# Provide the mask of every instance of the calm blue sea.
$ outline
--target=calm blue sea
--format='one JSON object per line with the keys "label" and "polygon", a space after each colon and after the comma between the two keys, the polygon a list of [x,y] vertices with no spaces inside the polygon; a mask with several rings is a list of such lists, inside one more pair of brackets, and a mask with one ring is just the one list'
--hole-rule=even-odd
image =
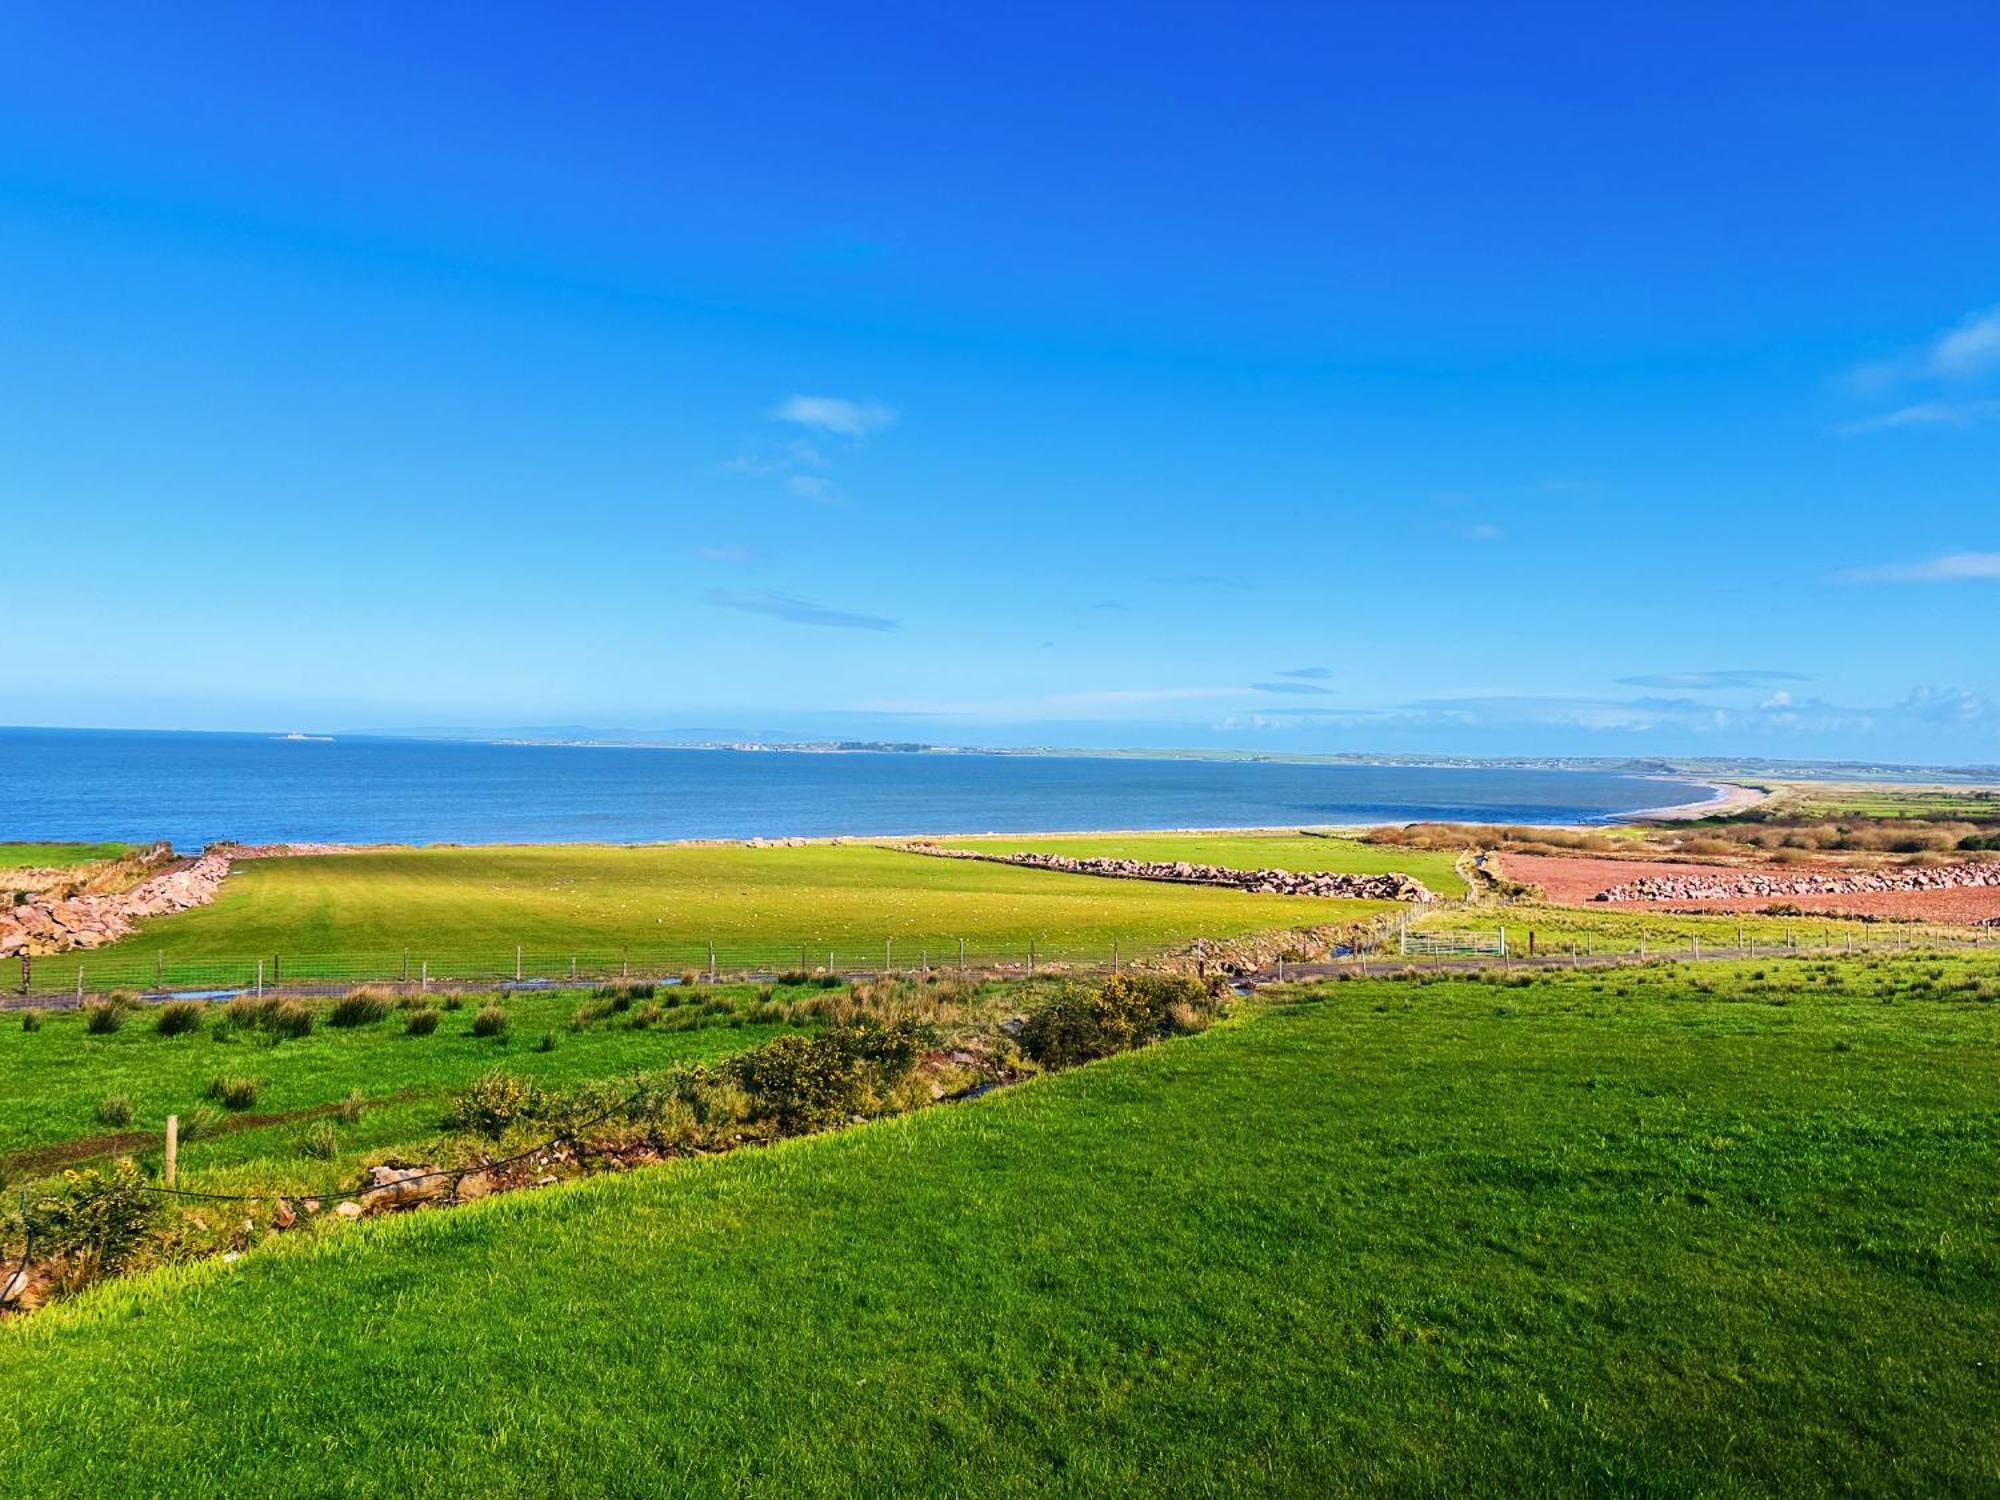
{"label": "calm blue sea", "polygon": [[510,745],[365,737],[303,742],[262,735],[0,729],[0,839],[167,839],[185,851],[215,840],[365,842],[653,841],[666,839],[1338,824],[1424,820],[1585,822],[1695,799],[1686,784],[1596,772],[1310,765],[962,754],[749,752]]}

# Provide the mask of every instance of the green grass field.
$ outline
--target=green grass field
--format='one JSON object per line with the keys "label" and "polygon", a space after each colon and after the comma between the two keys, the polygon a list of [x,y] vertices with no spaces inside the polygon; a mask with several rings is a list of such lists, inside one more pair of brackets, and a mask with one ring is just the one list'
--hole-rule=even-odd
{"label": "green grass field", "polygon": [[1985,821],[2000,820],[2000,788],[1992,787],[1874,783],[1794,782],[1774,786],[1779,811],[1802,818],[1835,818],[1843,816]]}
{"label": "green grass field", "polygon": [[1106,954],[1115,941],[1128,955],[1165,948],[1193,938],[1359,919],[1382,909],[1382,904],[1248,894],[1221,889],[1102,879],[935,858],[860,845],[756,848],[733,846],[560,846],[415,849],[241,862],[211,905],[155,920],[114,948],[36,960],[37,980],[60,986],[77,964],[115,984],[149,983],[153,962],[194,971],[207,962],[278,957],[302,975],[315,954],[366,958],[379,975],[405,951],[437,973],[494,973],[512,966],[515,947],[558,964],[568,955],[663,954],[675,965],[704,962],[710,941],[723,953],[823,963],[829,950],[846,949],[846,962],[878,962],[889,938],[913,964],[925,950],[941,961],[963,939],[974,956],[1023,958],[1031,940],[1044,957]]}
{"label": "green grass field", "polygon": [[1001,836],[951,840],[949,846],[995,852],[1051,852],[1080,857],[1101,857],[1203,863],[1246,869],[1274,869],[1362,874],[1401,873],[1413,876],[1441,895],[1460,895],[1466,887],[1454,868],[1455,854],[1370,844],[1360,840],[1299,834],[1243,833],[1158,834],[1066,835],[1032,838]]}
{"label": "green grass field", "polygon": [[[517,993],[503,1002],[513,1024],[504,1039],[471,1036],[471,1020],[483,998],[444,1014],[435,1034],[406,1037],[401,1013],[352,1029],[320,1024],[309,1037],[282,1039],[217,1026],[225,1007],[208,1005],[201,1030],[174,1037],[157,1033],[157,1011],[142,1007],[114,1034],[88,1035],[81,1013],[48,1013],[28,1032],[11,1013],[0,1012],[0,1090],[10,1102],[0,1117],[0,1172],[21,1177],[53,1169],[49,1147],[66,1148],[64,1159],[90,1160],[116,1150],[157,1159],[166,1115],[187,1117],[203,1106],[205,1086],[217,1074],[254,1078],[261,1086],[250,1118],[227,1117],[225,1130],[184,1147],[180,1159],[188,1184],[231,1191],[243,1180],[318,1183],[336,1168],[310,1167],[298,1147],[315,1113],[359,1090],[366,1106],[361,1123],[338,1130],[344,1152],[356,1156],[396,1146],[418,1149],[434,1135],[446,1094],[494,1066],[561,1086],[713,1058],[766,1040],[779,1029],[768,1025],[722,1025],[682,1032],[601,1025],[572,1031],[567,1024],[587,993]],[[113,1094],[128,1097],[135,1112],[130,1126],[110,1129],[95,1117],[100,1101]],[[747,1002],[754,992],[744,986],[702,986],[686,1000]],[[557,1037],[554,1051],[536,1050],[544,1032]],[[133,1134],[146,1140],[142,1148],[116,1140]]]}
{"label": "green grass field", "polygon": [[14,843],[0,842],[0,877],[9,871],[25,869],[66,869],[98,861],[119,858],[134,851],[136,845],[114,842]]}
{"label": "green grass field", "polygon": [[1649,952],[1690,949],[1697,938],[1705,949],[1736,949],[1740,940],[1776,950],[1791,945],[1810,952],[1844,953],[1850,942],[1861,953],[1934,942],[1949,947],[1987,946],[2000,961],[2000,938],[1984,938],[1963,927],[1894,923],[1868,923],[1823,916],[1785,917],[1754,912],[1699,914],[1524,902],[1468,907],[1446,907],[1425,913],[1412,924],[1415,932],[1493,935],[1504,927],[1510,950],[1526,953],[1531,932],[1540,951],[1568,951],[1569,945],[1587,943],[1596,954],[1636,954],[1643,943]]}
{"label": "green grass field", "polygon": [[0,1331],[0,1491],[34,1495],[882,1493],[1990,1493],[2000,1485],[2000,1201],[1991,1167],[2000,1144],[2000,1018],[1988,967],[1929,959],[1543,975],[1530,985],[1364,981],[1325,986],[1296,1004],[1256,1004],[1222,1028],[1003,1092],[819,1138],[275,1243],[228,1267],[214,1261],[109,1285]]}

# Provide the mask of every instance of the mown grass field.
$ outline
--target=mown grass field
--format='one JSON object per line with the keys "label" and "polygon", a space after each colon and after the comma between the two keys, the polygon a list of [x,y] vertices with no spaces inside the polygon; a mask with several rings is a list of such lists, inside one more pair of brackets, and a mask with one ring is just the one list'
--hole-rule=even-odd
{"label": "mown grass field", "polygon": [[[254,1079],[260,1087],[252,1110],[219,1120],[220,1129],[181,1148],[184,1182],[216,1190],[233,1190],[239,1182],[318,1183],[341,1166],[311,1166],[300,1145],[312,1122],[357,1090],[365,1105],[360,1121],[336,1128],[350,1176],[354,1157],[398,1145],[418,1149],[435,1134],[447,1093],[495,1066],[557,1086],[712,1059],[766,1040],[781,1028],[718,1015],[694,1031],[568,1025],[587,992],[516,993],[503,1001],[512,1023],[504,1038],[474,1036],[471,1023],[485,996],[443,1013],[433,1035],[406,1036],[402,1011],[352,1029],[321,1023],[308,1036],[282,1039],[221,1026],[226,1007],[208,1004],[200,1029],[172,1037],[158,1032],[158,1010],[141,1007],[113,1034],[89,1034],[81,1012],[49,1012],[31,1032],[12,1014],[0,1013],[0,1092],[9,1104],[0,1114],[0,1173],[22,1178],[119,1152],[156,1163],[167,1114],[189,1118],[207,1107],[204,1090],[217,1074]],[[682,998],[669,990],[666,1003],[747,1005],[756,993],[745,986],[704,986]],[[131,1124],[109,1127],[96,1116],[101,1101],[115,1094],[130,1100]],[[544,1034],[554,1037],[553,1051],[537,1050]]]}
{"label": "mown grass field", "polygon": [[[1706,914],[1523,902],[1429,910],[1411,925],[1415,932],[1475,934],[1490,937],[1504,927],[1511,951],[1526,953],[1532,932],[1539,952],[1566,952],[1587,942],[1595,954],[1636,953],[1642,942],[1650,952],[1690,949],[1696,939],[1707,950],[1735,949],[1741,940],[1774,950],[1793,945],[1810,952],[1844,953],[1850,940],[1858,951],[1881,950],[1936,939],[1949,945],[1970,945],[1982,940],[1968,928],[1867,922],[1820,916],[1774,916],[1756,912]],[[2000,961],[2000,934],[1989,940],[1996,961]]]}
{"label": "mown grass field", "polygon": [[1809,818],[1851,816],[1945,820],[2000,820],[2000,787],[1869,783],[1794,782],[1778,784],[1774,789],[1778,808],[1788,815]]}
{"label": "mown grass field", "polygon": [[112,842],[13,843],[0,842],[0,877],[10,871],[26,869],[65,869],[97,861],[119,858],[134,851],[134,845]]}
{"label": "mown grass field", "polygon": [[973,954],[1024,957],[1031,940],[1044,956],[1154,951],[1191,939],[1362,918],[1382,904],[1246,894],[1222,889],[1103,879],[932,858],[873,846],[820,844],[797,847],[695,846],[628,847],[571,845],[416,849],[243,861],[224,883],[213,905],[153,920],[125,942],[93,953],[37,959],[37,975],[60,984],[79,962],[104,974],[120,965],[331,955],[373,956],[379,969],[404,951],[445,973],[453,956],[478,958],[488,973],[511,967],[516,944],[532,955],[668,953],[678,962],[701,962],[711,941],[724,951],[822,963],[829,950],[847,949],[847,962],[878,960],[891,939],[913,963],[925,949],[941,960],[963,939]]}
{"label": "mown grass field", "polygon": [[0,1492],[46,1495],[709,1493],[1991,1493],[2000,1483],[2000,1191],[2000,1013],[1973,964],[1930,959],[1542,975],[1530,984],[1351,982],[1249,1010],[1224,1027],[986,1097],[777,1147],[364,1225],[106,1287],[0,1331]]}
{"label": "mown grass field", "polygon": [[1052,852],[1078,857],[1099,857],[1204,863],[1244,869],[1275,869],[1359,874],[1404,873],[1423,881],[1434,893],[1460,895],[1466,886],[1455,870],[1455,854],[1371,844],[1355,839],[1284,833],[1225,832],[1188,834],[1100,834],[1036,837],[997,836],[950,840],[950,846],[993,852]]}

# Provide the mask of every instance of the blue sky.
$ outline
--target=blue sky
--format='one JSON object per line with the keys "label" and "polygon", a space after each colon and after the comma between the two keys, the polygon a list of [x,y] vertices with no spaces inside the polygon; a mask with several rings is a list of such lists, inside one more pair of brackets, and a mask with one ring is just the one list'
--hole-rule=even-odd
{"label": "blue sky", "polygon": [[1248,5],[444,6],[0,7],[0,497],[13,547],[0,572],[0,719],[18,723],[213,728],[572,724],[1026,743],[1479,753],[1748,754],[2000,762],[2000,10],[1970,6]]}

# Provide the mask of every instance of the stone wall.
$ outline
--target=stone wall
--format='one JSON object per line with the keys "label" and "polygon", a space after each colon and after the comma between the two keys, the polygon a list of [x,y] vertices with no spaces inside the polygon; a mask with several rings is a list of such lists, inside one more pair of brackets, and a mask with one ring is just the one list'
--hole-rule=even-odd
{"label": "stone wall", "polygon": [[1275,870],[1247,870],[1183,862],[1163,862],[1108,858],[1084,858],[1048,853],[995,853],[917,843],[902,846],[914,852],[936,857],[973,860],[1102,877],[1217,886],[1257,893],[1331,898],[1431,902],[1435,895],[1413,877],[1395,873],[1371,875]]}
{"label": "stone wall", "polygon": [[1637,879],[1600,892],[1592,899],[1601,902],[1658,902],[1705,901],[1744,897],[1758,898],[1846,895],[1885,892],[1915,892],[2000,887],[2000,863],[1970,862],[1955,865],[1846,872],[1785,873],[1754,871],[1724,871],[1682,876],[1659,876]]}
{"label": "stone wall", "polygon": [[231,867],[232,851],[225,848],[209,850],[197,858],[177,862],[122,891],[83,893],[0,906],[0,959],[24,953],[33,956],[100,947],[130,935],[139,920],[208,904]]}

